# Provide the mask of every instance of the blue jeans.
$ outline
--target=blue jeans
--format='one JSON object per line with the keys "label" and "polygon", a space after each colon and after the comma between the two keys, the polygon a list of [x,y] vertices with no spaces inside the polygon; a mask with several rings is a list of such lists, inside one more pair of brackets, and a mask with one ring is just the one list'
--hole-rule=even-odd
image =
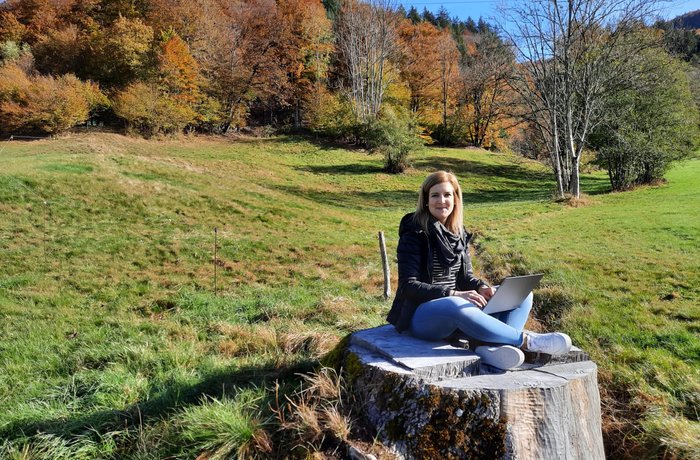
{"label": "blue jeans", "polygon": [[490,315],[485,313],[479,308],[463,298],[454,296],[441,298],[426,302],[419,305],[411,321],[410,332],[413,336],[421,339],[433,341],[447,338],[458,330],[469,337],[484,342],[517,346],[521,346],[523,342],[523,329],[532,307],[532,292],[516,309]]}

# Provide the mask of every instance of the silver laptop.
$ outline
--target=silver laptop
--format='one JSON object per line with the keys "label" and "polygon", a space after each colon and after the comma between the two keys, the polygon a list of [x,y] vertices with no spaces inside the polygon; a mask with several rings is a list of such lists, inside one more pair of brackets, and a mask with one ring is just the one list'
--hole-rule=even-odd
{"label": "silver laptop", "polygon": [[504,311],[513,310],[521,304],[534,288],[538,286],[543,274],[536,274],[520,276],[506,277],[483,309],[485,313],[490,314]]}

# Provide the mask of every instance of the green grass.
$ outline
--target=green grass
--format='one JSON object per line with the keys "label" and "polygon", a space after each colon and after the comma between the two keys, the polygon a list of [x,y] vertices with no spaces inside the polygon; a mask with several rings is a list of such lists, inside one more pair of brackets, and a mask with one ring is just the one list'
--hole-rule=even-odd
{"label": "green grass", "polygon": [[[253,432],[264,422],[270,389],[276,379],[290,385],[347,332],[382,324],[389,305],[381,300],[382,278],[376,231],[385,231],[390,253],[395,250],[399,217],[413,208],[418,187],[428,171],[443,167],[458,173],[464,188],[466,225],[477,232],[478,268],[495,280],[508,273],[545,271],[545,283],[538,293],[537,316],[546,327],[564,329],[595,358],[600,370],[609,452],[654,454],[667,450],[690,458],[698,447],[700,391],[700,265],[696,256],[700,235],[700,160],[687,161],[670,171],[666,185],[611,195],[604,173],[584,175],[587,206],[573,207],[551,201],[554,182],[545,166],[509,155],[462,149],[427,149],[414,156],[414,168],[399,177],[382,173],[380,157],[314,143],[296,137],[231,142],[224,140],[143,141],[112,135],[70,137],[51,141],[2,143],[0,153],[0,441],[0,458],[192,458],[203,450],[228,453],[247,449]],[[218,241],[215,295],[213,254],[215,229]],[[250,411],[252,393],[264,398],[255,402],[259,414]]]}

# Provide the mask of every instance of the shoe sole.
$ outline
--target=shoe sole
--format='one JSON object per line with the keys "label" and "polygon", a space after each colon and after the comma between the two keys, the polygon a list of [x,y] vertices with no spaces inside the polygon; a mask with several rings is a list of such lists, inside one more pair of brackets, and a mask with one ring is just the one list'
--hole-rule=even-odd
{"label": "shoe sole", "polygon": [[519,349],[515,347],[507,345],[501,346],[480,346],[475,349],[476,354],[481,358],[482,362],[491,366],[501,369],[506,370],[515,368],[523,364],[525,357],[523,352]]}

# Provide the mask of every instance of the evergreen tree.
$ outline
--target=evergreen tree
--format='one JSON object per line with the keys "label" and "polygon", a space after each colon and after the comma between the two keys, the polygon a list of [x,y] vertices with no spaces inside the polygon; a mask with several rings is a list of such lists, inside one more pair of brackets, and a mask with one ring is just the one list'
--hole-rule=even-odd
{"label": "evergreen tree", "polygon": [[445,6],[441,6],[438,13],[436,17],[437,25],[440,28],[446,28],[450,23],[449,13],[447,11],[444,7]]}
{"label": "evergreen tree", "polygon": [[397,8],[396,12],[402,17],[406,17],[407,15],[407,13],[405,8],[402,4]]}
{"label": "evergreen tree", "polygon": [[340,10],[342,0],[322,0],[322,3],[325,8],[327,12],[328,19],[334,20]]}
{"label": "evergreen tree", "polygon": [[477,33],[478,31],[477,26],[474,20],[470,17],[468,17],[465,23],[465,26],[468,31],[472,33]]}
{"label": "evergreen tree", "polygon": [[420,15],[415,7],[416,6],[411,6],[411,7],[406,17],[411,20],[413,24],[416,24],[422,21],[421,15]]}
{"label": "evergreen tree", "polygon": [[426,8],[428,7],[424,7],[424,9],[422,13],[422,20],[425,21],[429,22],[432,24],[437,26],[437,21],[435,15]]}
{"label": "evergreen tree", "polygon": [[487,22],[481,17],[480,17],[478,21],[477,29],[479,33],[486,33],[491,31],[491,28]]}

